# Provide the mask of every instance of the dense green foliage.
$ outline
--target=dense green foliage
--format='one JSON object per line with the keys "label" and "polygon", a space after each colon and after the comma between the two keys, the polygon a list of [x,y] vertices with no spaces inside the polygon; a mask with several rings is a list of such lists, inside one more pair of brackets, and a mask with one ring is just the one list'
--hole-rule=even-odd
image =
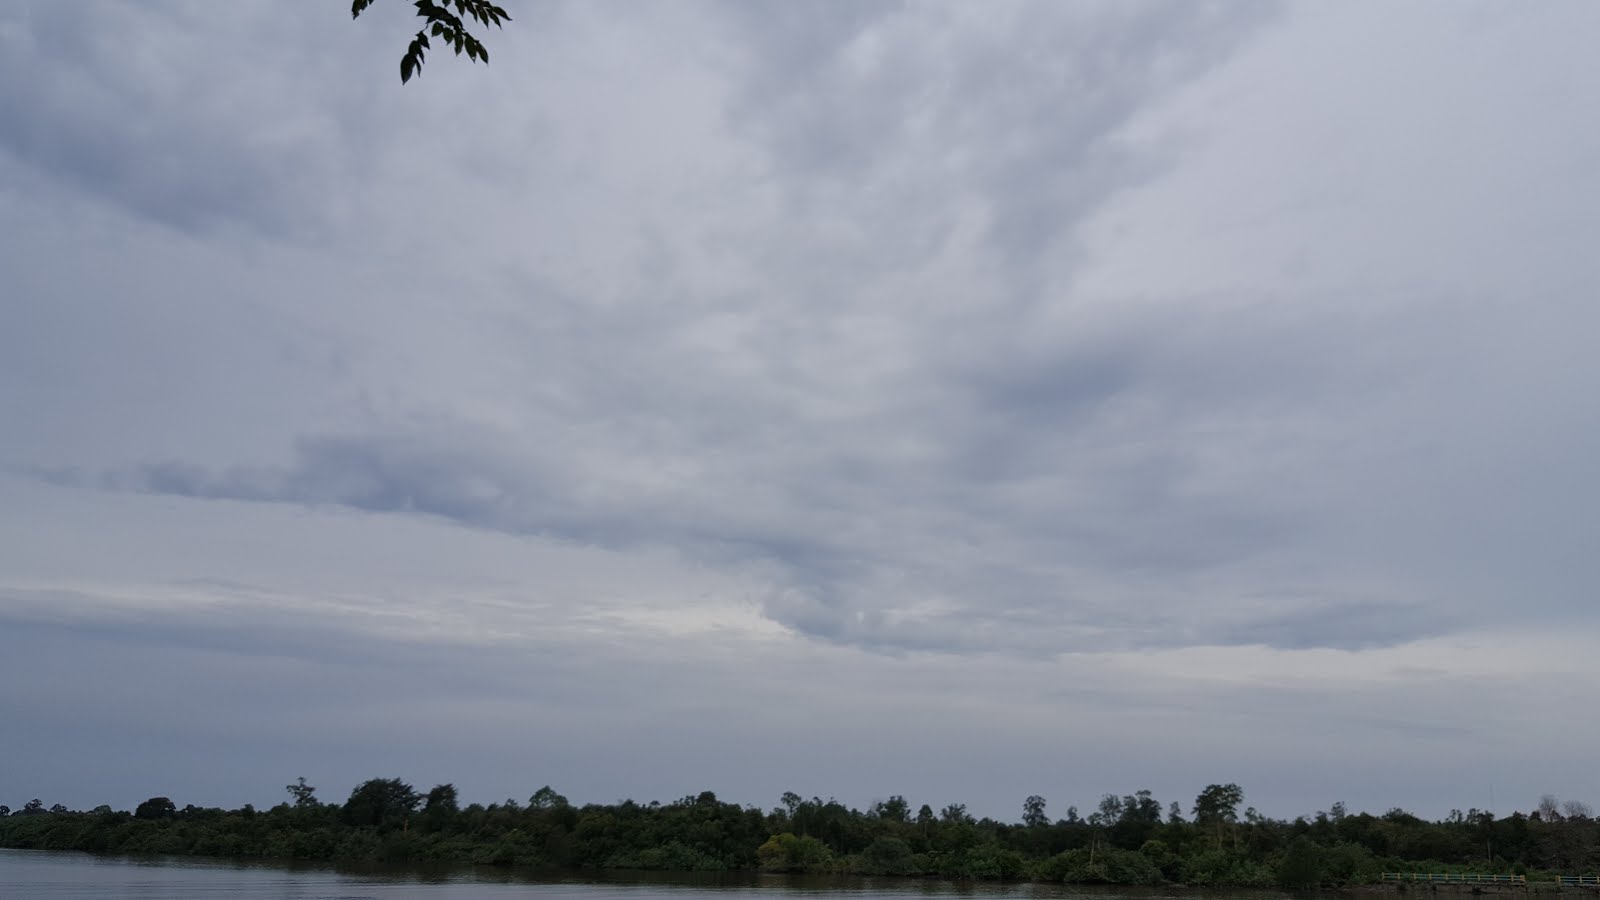
{"label": "dense green foliage", "polygon": [[1379,816],[1333,810],[1289,821],[1267,819],[1246,808],[1238,785],[1210,785],[1196,799],[1186,820],[1176,802],[1166,812],[1147,790],[1126,796],[1106,795],[1091,815],[1082,818],[1075,807],[1053,821],[1038,795],[1024,800],[1020,824],[972,818],[961,804],[916,810],[899,795],[863,811],[788,792],[771,812],[722,802],[709,791],[668,804],[573,805],[547,786],[526,801],[460,807],[455,787],[441,784],[424,794],[396,777],[359,784],[343,804],[321,802],[303,778],[286,788],[292,800],[265,811],[179,807],[167,797],[152,797],[131,813],[104,806],[82,813],[34,800],[15,813],[0,806],[0,847],[340,861],[435,862],[536,867],[719,871],[738,870],[1142,884],[1314,887],[1370,882],[1381,872],[1581,873],[1600,863],[1600,824],[1581,803],[1561,810],[1548,798],[1538,811],[1499,818],[1476,810],[1431,823],[1397,809]]}

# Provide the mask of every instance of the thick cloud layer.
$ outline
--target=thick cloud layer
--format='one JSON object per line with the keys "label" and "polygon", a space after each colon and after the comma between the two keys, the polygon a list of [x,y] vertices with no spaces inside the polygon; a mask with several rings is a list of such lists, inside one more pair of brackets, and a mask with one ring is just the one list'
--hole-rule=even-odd
{"label": "thick cloud layer", "polygon": [[[1293,814],[1343,799],[1440,810],[1484,804],[1478,786],[1583,796],[1594,784],[1579,760],[1529,761],[1508,733],[1551,728],[1591,670],[1572,638],[1594,628],[1593,411],[1597,215],[1595,10],[1573,3],[1510,15],[1495,5],[1435,4],[1388,11],[1264,3],[704,4],[654,10],[532,3],[492,43],[488,70],[441,56],[404,90],[392,83],[405,10],[279,12],[282,4],[21,5],[0,13],[0,423],[1,616],[9,657],[39,676],[10,684],[3,701],[29,736],[0,790],[101,802],[59,762],[63,745],[131,733],[150,753],[95,789],[140,793],[146,780],[243,803],[261,766],[308,767],[325,739],[336,780],[412,766],[418,779],[481,771],[488,794],[566,778],[579,798],[662,797],[710,786],[758,803],[798,786],[852,800],[918,790],[1004,814],[1026,793],[1062,791],[1078,802],[1147,783],[1174,798],[1251,771],[1263,810]],[[162,762],[178,739],[271,742],[206,768]],[[201,721],[166,721],[162,696],[198,678]],[[459,737],[384,756],[424,715]],[[516,755],[531,716],[560,733],[549,755]],[[1430,753],[1456,740],[1488,749],[1445,770]],[[630,721],[666,756],[639,775]],[[996,743],[1034,742],[1015,767]]]}

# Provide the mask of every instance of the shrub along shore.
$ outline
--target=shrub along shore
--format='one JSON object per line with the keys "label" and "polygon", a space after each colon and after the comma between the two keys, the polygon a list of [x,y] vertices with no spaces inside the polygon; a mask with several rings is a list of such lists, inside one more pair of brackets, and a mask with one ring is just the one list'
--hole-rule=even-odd
{"label": "shrub along shore", "polygon": [[938,810],[894,796],[865,810],[789,793],[770,811],[720,801],[710,791],[669,803],[573,804],[547,786],[526,801],[460,806],[455,788],[446,783],[423,794],[399,778],[379,778],[358,785],[344,803],[324,803],[303,779],[288,787],[289,800],[268,810],[179,807],[167,797],[152,797],[130,812],[105,807],[79,812],[33,800],[17,812],[0,805],[0,847],[122,853],[345,862],[439,863],[537,868],[690,871],[754,871],[1087,883],[1306,888],[1374,883],[1382,872],[1524,873],[1534,878],[1591,872],[1600,860],[1600,824],[1580,802],[1561,805],[1546,797],[1535,811],[1499,817],[1477,809],[1429,822],[1397,808],[1380,815],[1347,812],[1342,805],[1291,821],[1268,818],[1243,805],[1243,790],[1232,784],[1207,786],[1187,811],[1175,802],[1164,808],[1148,791],[1107,796],[1085,817],[1073,806],[1060,818],[1049,817],[1043,797],[1027,797],[1018,823],[975,818],[959,803]]}

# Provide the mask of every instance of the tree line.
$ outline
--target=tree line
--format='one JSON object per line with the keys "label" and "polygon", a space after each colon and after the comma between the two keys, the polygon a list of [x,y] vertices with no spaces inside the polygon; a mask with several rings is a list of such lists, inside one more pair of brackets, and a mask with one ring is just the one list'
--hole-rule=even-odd
{"label": "tree line", "polygon": [[241,858],[467,864],[539,868],[778,872],[1088,883],[1327,887],[1373,882],[1384,872],[1449,872],[1546,876],[1591,873],[1600,861],[1600,825],[1586,805],[1546,796],[1533,811],[1500,817],[1475,809],[1430,822],[1396,807],[1381,815],[1348,812],[1343,805],[1291,820],[1267,818],[1244,804],[1244,791],[1236,784],[1209,784],[1186,810],[1176,801],[1164,807],[1148,790],[1106,796],[1085,816],[1075,806],[1053,819],[1040,795],[1026,797],[1016,823],[974,817],[958,802],[936,810],[896,795],[863,809],[787,792],[770,811],[720,801],[710,790],[669,803],[573,804],[547,785],[523,801],[462,805],[450,783],[421,792],[400,778],[376,778],[356,786],[343,803],[324,802],[303,777],[287,787],[288,800],[270,809],[181,807],[167,797],[151,797],[130,812],[105,806],[81,812],[32,800],[16,813],[0,805],[0,847]]}

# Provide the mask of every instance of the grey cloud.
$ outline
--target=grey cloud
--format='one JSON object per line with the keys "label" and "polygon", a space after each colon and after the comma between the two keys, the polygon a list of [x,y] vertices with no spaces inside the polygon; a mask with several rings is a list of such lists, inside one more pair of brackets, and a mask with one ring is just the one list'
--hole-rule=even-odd
{"label": "grey cloud", "polygon": [[[1213,775],[1171,772],[1171,740],[1183,734],[1186,758],[1206,767],[1248,767],[1251,801],[1272,814],[1298,814],[1319,800],[1293,788],[1305,766],[1384,759],[1382,790],[1328,775],[1328,788],[1356,804],[1390,802],[1398,782],[1428,785],[1413,801],[1451,806],[1453,780],[1471,774],[1472,764],[1437,769],[1440,744],[1484,737],[1487,725],[1472,717],[1454,719],[1467,707],[1514,698],[1536,675],[1483,683],[1473,700],[1439,680],[1241,685],[1180,677],[1148,677],[1111,656],[1064,663],[996,658],[988,667],[935,655],[894,658],[832,650],[823,660],[791,643],[711,652],[701,645],[662,649],[658,635],[622,643],[613,636],[491,647],[362,640],[323,610],[284,615],[268,654],[244,632],[271,618],[263,608],[174,614],[126,624],[119,634],[95,625],[0,616],[0,653],[40,678],[0,684],[13,739],[0,790],[8,798],[39,786],[18,780],[53,752],[58,765],[85,766],[70,783],[46,784],[70,805],[137,801],[158,789],[188,803],[276,803],[283,783],[305,774],[331,800],[365,777],[394,772],[419,782],[455,781],[472,801],[523,795],[549,781],[577,800],[664,799],[708,787],[736,801],[767,804],[783,789],[831,791],[852,804],[889,792],[972,802],[979,813],[1014,815],[1015,797],[1042,791],[1056,804],[1083,803],[1104,790],[1151,786],[1164,798],[1186,799]],[[980,788],[958,774],[989,753],[996,733],[1010,736],[1009,761]],[[1333,740],[1341,728],[1400,737],[1396,747],[1348,746]],[[114,728],[122,753],[98,767],[84,746]],[[782,785],[736,761],[752,754],[788,773]],[[159,763],[175,740],[185,748],[183,778]],[[1581,752],[1550,753],[1548,772],[1582,765]],[[1243,746],[1215,740],[1217,723],[1250,739]],[[1062,747],[1072,748],[1074,766],[1060,767]],[[149,697],[181,697],[182,703],[148,704]],[[692,718],[692,734],[673,724]]]}
{"label": "grey cloud", "polygon": [[[642,396],[598,371],[586,406],[611,410],[601,433],[634,449],[618,468],[584,444],[431,419],[389,432],[302,436],[288,466],[217,468],[174,460],[108,470],[34,470],[57,483],[203,498],[339,506],[371,512],[428,515],[471,527],[614,548],[668,547],[694,560],[751,568],[779,579],[761,603],[772,619],[819,639],[882,649],[1010,650],[1046,654],[1104,648],[1264,642],[1289,647],[1396,643],[1452,627],[1442,616],[1383,632],[1372,626],[1373,609],[1322,599],[1271,568],[1302,553],[1321,497],[1296,487],[1297,469],[1262,493],[1253,482],[1272,469],[1227,471],[1235,446],[1227,430],[1211,432],[1219,394],[1244,412],[1252,428],[1264,427],[1307,390],[1342,396],[1341,371],[1317,364],[1277,365],[1273,379],[1240,380],[1248,358],[1304,357],[1318,337],[1244,314],[1229,320],[1232,363],[1218,371],[1185,335],[1195,324],[1181,317],[1163,325],[1144,321],[1087,341],[1070,334],[1022,352],[1001,352],[986,368],[952,368],[927,385],[945,404],[888,408],[871,420],[828,423],[801,418],[763,422],[760,438],[726,433],[719,391],[665,356],[653,361],[663,377]],[[1272,583],[1274,612],[1254,626],[1240,625],[1230,611],[1233,595],[1257,590]],[[872,448],[911,436],[931,450],[906,463]],[[718,461],[663,481],[648,473],[680,468],[714,448]],[[1156,435],[1193,432],[1193,439],[1173,444]]]}
{"label": "grey cloud", "polygon": [[[524,633],[512,647],[446,639],[421,629],[399,630],[387,636],[375,625],[401,613],[381,597],[369,598],[351,613],[314,615],[280,604],[271,592],[220,588],[212,593],[212,603],[200,608],[161,610],[101,606],[93,592],[27,590],[0,586],[0,616],[10,639],[19,644],[67,641],[112,647],[159,659],[163,653],[180,652],[239,660],[259,660],[265,666],[307,665],[305,680],[324,683],[357,678],[365,691],[402,676],[423,696],[470,696],[486,702],[529,697],[529,689],[506,672],[515,658],[538,653],[567,671],[564,677],[547,679],[537,690],[540,697],[578,704],[601,701],[605,692],[592,682],[595,672],[579,657],[566,656],[559,641]],[[460,657],[470,652],[480,664],[463,669]],[[279,689],[265,686],[261,690],[275,694]]]}
{"label": "grey cloud", "polygon": [[1322,647],[1350,650],[1397,645],[1450,632],[1462,624],[1458,617],[1440,609],[1438,605],[1427,606],[1409,602],[1378,602],[1353,598],[1346,601],[1296,610],[1286,614],[1269,614],[1221,630],[1218,644],[1258,644],[1289,649]]}
{"label": "grey cloud", "polygon": [[[30,723],[28,771],[50,771],[81,715],[175,759],[137,700],[205,682],[187,728],[237,771],[277,766],[231,733],[317,760],[320,738],[347,748],[339,778],[459,758],[511,780],[547,762],[598,792],[663,796],[725,778],[770,801],[772,772],[818,771],[821,791],[873,791],[909,773],[934,786],[997,771],[993,792],[1026,796],[1045,772],[1081,800],[1144,773],[1245,766],[1298,813],[1308,766],[1376,797],[1452,797],[1488,763],[1437,752],[1450,716],[1477,723],[1480,694],[1501,703],[1487,739],[1581,702],[1589,671],[1527,648],[1594,625],[1593,357],[1596,214],[1589,13],[1558,6],[1481,31],[1454,28],[1454,3],[1373,12],[1341,5],[1078,3],[736,3],[616,10],[591,4],[531,5],[488,69],[442,66],[400,91],[387,29],[318,4],[300,20],[241,3],[11,7],[0,15],[0,270],[0,458],[32,478],[0,478],[0,556],[17,589],[0,595],[0,642],[57,679],[0,693]],[[1526,678],[1462,642],[1519,629]],[[410,713],[391,696],[410,659],[441,687]],[[362,673],[297,707],[304,669]],[[424,751],[399,742],[416,714],[449,724]],[[672,778],[627,756],[642,740],[674,750]],[[993,766],[996,732],[1030,765]],[[1391,678],[1402,657],[1446,674]],[[1500,748],[1506,771],[1529,771],[1525,748]]]}
{"label": "grey cloud", "polygon": [[[155,1],[135,8],[104,2],[74,4],[20,3],[0,15],[0,150],[22,171],[37,173],[159,223],[190,232],[233,227],[297,238],[315,234],[327,226],[308,199],[349,177],[367,139],[360,129],[371,120],[356,99],[356,82],[334,75],[327,63],[362,45],[364,33],[353,33],[340,43],[300,31],[295,21],[258,5],[237,5],[238,16],[209,14],[193,6]],[[337,101],[338,110],[315,109],[310,100]],[[257,66],[271,67],[263,81]]]}
{"label": "grey cloud", "polygon": [[[375,436],[309,437],[297,442],[294,464],[288,467],[233,468],[218,472],[198,464],[175,461],[151,463],[117,471],[93,473],[77,469],[34,468],[31,473],[53,483],[201,498],[339,505],[374,512],[405,512],[438,516],[470,525],[536,534],[544,522],[560,522],[564,497],[541,483],[533,470],[514,471],[490,454],[462,443],[441,445],[437,439]],[[567,536],[583,536],[579,522],[568,519]]]}
{"label": "grey cloud", "polygon": [[734,4],[741,38],[761,61],[735,105],[735,120],[766,143],[792,192],[790,199],[803,209],[848,208],[854,221],[874,233],[872,252],[881,265],[905,264],[911,256],[940,253],[964,215],[980,215],[1003,267],[1027,267],[1044,254],[1110,195],[1149,176],[1152,162],[1114,144],[1117,130],[1154,99],[1233,52],[1274,10],[1266,3],[1168,5],[1156,3],[1059,6],[1005,2],[977,7],[852,3],[844,16],[822,7],[771,15],[780,4]]}

